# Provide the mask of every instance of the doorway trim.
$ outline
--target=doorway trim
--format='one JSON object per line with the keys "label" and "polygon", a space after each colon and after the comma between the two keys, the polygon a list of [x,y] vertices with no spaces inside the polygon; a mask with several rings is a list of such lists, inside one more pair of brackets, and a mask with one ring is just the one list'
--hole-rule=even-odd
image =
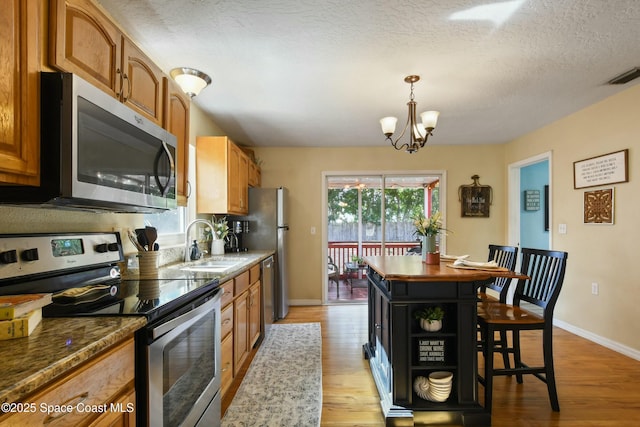
{"label": "doorway trim", "polygon": [[[442,227],[446,228],[447,184],[447,174],[446,170],[393,170],[390,171],[380,170],[373,171],[367,170],[357,171],[351,170],[349,171],[322,171],[321,176],[321,210],[322,208],[321,217],[321,237],[323,254],[320,274],[322,286],[322,305],[328,305],[328,288],[325,282],[327,271],[327,258],[326,253],[328,245],[327,226],[327,205],[328,201],[327,194],[328,190],[327,185],[327,178],[331,176],[379,176],[384,177],[390,175],[436,175],[440,176],[440,210],[444,219]],[[446,254],[446,236],[442,244],[442,251]]]}
{"label": "doorway trim", "polygon": [[520,194],[520,172],[522,168],[544,161],[548,162],[548,168],[549,196],[548,201],[549,223],[549,248],[553,248],[552,242],[553,230],[553,209],[552,196],[553,192],[552,175],[552,151],[548,151],[538,155],[530,157],[520,161],[509,164],[508,169],[508,244],[514,246],[519,245],[520,241],[520,215],[522,198]]}

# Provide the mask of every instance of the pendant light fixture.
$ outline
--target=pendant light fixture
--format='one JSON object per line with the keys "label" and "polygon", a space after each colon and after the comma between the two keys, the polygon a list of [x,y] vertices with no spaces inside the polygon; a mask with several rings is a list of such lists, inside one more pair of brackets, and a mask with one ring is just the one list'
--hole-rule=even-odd
{"label": "pendant light fixture", "polygon": [[[427,111],[420,114],[421,120],[419,124],[416,119],[416,108],[417,104],[414,100],[414,83],[420,80],[419,75],[409,75],[403,80],[411,85],[410,95],[410,101],[407,103],[408,107],[408,116],[406,124],[399,136],[394,141],[391,137],[395,131],[397,121],[397,117],[385,117],[380,120],[383,132],[387,139],[392,145],[397,150],[405,149],[408,153],[413,153],[417,151],[425,145],[429,136],[432,136],[432,131],[435,129],[439,115],[439,111]],[[409,141],[401,143],[400,141],[406,132],[409,128]]]}
{"label": "pendant light fixture", "polygon": [[188,96],[192,98],[200,93],[201,90],[211,83],[211,78],[205,73],[195,69],[186,67],[178,67],[180,68],[175,68],[170,71],[171,76]]}

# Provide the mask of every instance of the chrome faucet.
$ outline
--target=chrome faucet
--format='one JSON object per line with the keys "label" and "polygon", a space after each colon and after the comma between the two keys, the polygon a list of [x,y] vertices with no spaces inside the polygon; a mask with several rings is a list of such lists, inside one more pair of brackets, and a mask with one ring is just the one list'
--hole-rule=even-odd
{"label": "chrome faucet", "polygon": [[185,247],[184,245],[185,255],[184,260],[186,262],[190,261],[190,244],[189,233],[192,226],[198,223],[205,224],[210,227],[212,233],[214,230],[214,226],[210,221],[203,219],[196,219],[191,221],[186,228],[185,235]]}

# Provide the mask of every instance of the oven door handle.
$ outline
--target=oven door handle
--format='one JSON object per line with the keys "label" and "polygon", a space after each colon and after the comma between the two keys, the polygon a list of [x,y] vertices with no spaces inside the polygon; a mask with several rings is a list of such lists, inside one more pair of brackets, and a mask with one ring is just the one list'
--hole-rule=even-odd
{"label": "oven door handle", "polygon": [[206,314],[211,311],[211,310],[220,299],[220,294],[218,291],[210,300],[203,304],[186,313],[159,325],[151,330],[151,338],[154,340],[171,331],[181,325],[185,328]]}

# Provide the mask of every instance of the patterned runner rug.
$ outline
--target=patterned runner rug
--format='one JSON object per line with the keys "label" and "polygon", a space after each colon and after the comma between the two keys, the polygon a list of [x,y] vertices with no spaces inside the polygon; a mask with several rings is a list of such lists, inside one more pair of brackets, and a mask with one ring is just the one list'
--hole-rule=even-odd
{"label": "patterned runner rug", "polygon": [[257,353],[240,387],[222,420],[222,427],[243,427],[247,426],[290,427],[296,426],[305,427],[319,426],[322,406],[322,352],[321,329],[319,323],[303,323],[299,324],[274,324]]}

